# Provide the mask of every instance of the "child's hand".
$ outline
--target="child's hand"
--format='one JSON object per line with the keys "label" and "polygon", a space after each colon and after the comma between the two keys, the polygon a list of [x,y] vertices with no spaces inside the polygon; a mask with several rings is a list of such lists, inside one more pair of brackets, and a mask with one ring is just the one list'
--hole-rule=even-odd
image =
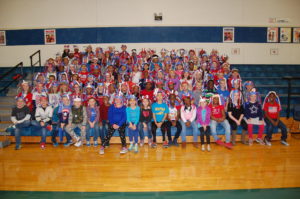
{"label": "child's hand", "polygon": [[185,123],[187,127],[190,127],[191,123],[192,122],[188,121]]}
{"label": "child's hand", "polygon": [[132,125],[132,130],[136,130],[136,125]]}
{"label": "child's hand", "polygon": [[45,126],[45,124],[42,120],[40,123],[41,126]]}
{"label": "child's hand", "polygon": [[143,128],[147,128],[147,124],[145,123],[143,123]]}
{"label": "child's hand", "polygon": [[174,126],[175,127],[176,125],[176,121],[173,120],[172,122],[172,126]]}

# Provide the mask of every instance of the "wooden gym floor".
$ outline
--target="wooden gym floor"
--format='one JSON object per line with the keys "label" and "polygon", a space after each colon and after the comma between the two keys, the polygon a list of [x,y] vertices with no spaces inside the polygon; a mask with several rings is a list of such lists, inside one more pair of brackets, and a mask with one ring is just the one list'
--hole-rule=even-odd
{"label": "wooden gym floor", "polygon": [[[168,198],[168,193],[173,198],[180,195],[174,194],[178,192],[182,194],[205,193],[200,191],[213,191],[228,190],[221,193],[230,195],[232,190],[240,191],[245,190],[249,194],[249,190],[261,190],[268,191],[268,189],[282,191],[290,196],[300,196],[300,174],[300,140],[290,137],[289,139],[290,147],[282,146],[279,141],[273,141],[272,147],[262,146],[255,144],[251,146],[246,146],[239,143],[233,150],[229,150],[212,143],[212,152],[203,152],[198,148],[194,148],[192,144],[188,144],[186,150],[179,147],[172,147],[165,149],[160,145],[155,149],[150,148],[146,145],[140,148],[139,153],[130,152],[124,155],[119,154],[120,144],[112,144],[102,156],[98,154],[99,148],[85,146],[80,148],[71,147],[67,148],[60,146],[55,148],[48,143],[45,150],[41,150],[38,144],[23,144],[23,148],[18,151],[14,151],[14,144],[0,150],[0,198],[10,198],[19,197],[25,193],[47,193],[51,196],[56,192],[60,194],[67,192],[75,194],[81,191],[81,197],[88,198],[82,194],[101,193],[104,198],[105,194],[123,193],[116,198],[132,198],[129,192],[142,192],[137,194],[153,193],[149,198]],[[294,188],[292,189],[280,189],[282,188]],[[272,195],[277,191],[271,191]],[[276,196],[287,196],[278,194]]]}

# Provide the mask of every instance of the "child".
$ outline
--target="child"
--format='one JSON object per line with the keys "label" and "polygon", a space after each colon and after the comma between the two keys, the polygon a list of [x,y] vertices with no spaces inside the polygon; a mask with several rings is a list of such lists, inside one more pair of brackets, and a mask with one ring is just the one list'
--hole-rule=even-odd
{"label": "child", "polygon": [[17,97],[21,97],[22,98],[25,100],[25,105],[26,105],[32,113],[33,110],[33,96],[31,92],[30,93],[30,89],[29,82],[28,82],[24,80],[23,80],[21,84],[21,88],[22,90],[17,96]]}
{"label": "child", "polygon": [[[182,129],[182,127],[179,121],[180,115],[180,106],[176,106],[176,95],[174,94],[170,94],[169,97],[169,111],[167,125],[167,132],[169,143],[169,145],[179,146],[177,141],[181,133]],[[172,142],[171,132],[171,128],[172,126],[177,128],[176,133],[174,138]]]}
{"label": "child", "polygon": [[193,130],[193,143],[194,147],[198,148],[197,141],[197,135],[198,131],[196,121],[196,116],[197,110],[196,106],[191,103],[191,97],[189,96],[183,96],[183,100],[184,104],[181,108],[180,113],[181,117],[182,135],[181,134],[182,142],[182,147],[185,148],[186,146],[186,129],[191,126]]}
{"label": "child", "polygon": [[[219,95],[217,94],[216,94],[212,96],[212,102],[209,106],[211,109],[211,119],[210,126],[212,135],[214,138],[217,144],[224,146],[229,149],[233,148],[232,147],[232,145],[230,142],[230,125],[227,119],[226,118],[224,107],[221,103],[221,99]],[[217,135],[217,134],[216,130],[217,124],[221,124],[225,130],[226,143],[222,142]]]}
{"label": "child", "polygon": [[264,124],[263,117],[262,108],[257,98],[258,94],[254,88],[249,94],[249,98],[245,105],[245,117],[248,125],[249,145],[252,145],[253,143],[253,125],[258,125],[259,127],[258,138],[257,136],[256,142],[261,143],[259,144],[264,145],[264,143],[262,139],[262,137],[264,130]]}
{"label": "child", "polygon": [[16,100],[16,107],[15,107],[12,109],[11,120],[13,123],[15,127],[15,137],[16,143],[15,150],[17,150],[21,149],[21,131],[26,127],[30,126],[31,122],[30,121],[31,116],[30,111],[28,106],[26,106],[24,98],[20,97],[17,97]]}
{"label": "child", "polygon": [[247,124],[243,118],[244,118],[244,114],[243,99],[242,92],[239,90],[232,90],[230,94],[230,98],[228,106],[228,118],[232,131],[232,144],[235,145],[236,137],[237,130],[239,126],[243,128],[242,129],[241,141],[243,144],[247,144],[246,142],[246,138]]}
{"label": "child", "polygon": [[[169,113],[169,109],[166,103],[163,102],[163,95],[162,91],[158,91],[156,95],[156,98],[157,102],[153,104],[152,103],[152,108],[153,118],[151,130],[152,130],[153,139],[152,148],[154,148],[157,146],[156,143],[156,133],[157,129],[161,129],[161,130],[163,134],[163,139],[165,136],[164,137],[166,130],[167,123],[166,125],[167,114]],[[163,145],[164,147],[168,147],[168,143],[164,140],[163,141]]]}
{"label": "child", "polygon": [[279,98],[275,91],[270,91],[266,96],[264,101],[263,108],[265,120],[267,124],[267,134],[264,139],[266,145],[271,146],[271,141],[274,127],[278,127],[281,131],[282,136],[281,137],[281,144],[286,145],[284,146],[289,146],[289,145],[286,140],[287,138],[287,130],[285,124],[280,120],[280,116],[281,106]]}
{"label": "child", "polygon": [[[66,143],[63,145],[66,147],[70,146],[72,144],[71,140],[71,136],[67,133],[65,133],[66,126],[69,124],[69,116],[71,109],[72,106],[71,105],[70,99],[68,95],[64,95],[63,97],[62,95],[62,102],[55,110],[54,108],[53,118],[54,128],[53,126],[54,132],[53,130],[52,138],[53,146],[58,146],[58,143],[56,142],[56,138],[59,133],[60,139],[61,143],[62,142],[64,133],[66,136]],[[56,129],[55,127],[56,125]]]}
{"label": "child", "polygon": [[[100,115],[99,120],[100,136],[101,142],[103,145],[104,139],[106,136],[108,128],[108,111],[111,104],[109,102],[109,97],[106,95],[104,95],[103,98],[103,104],[100,105],[99,108]],[[108,143],[107,144],[108,146]]]}
{"label": "child", "polygon": [[199,124],[200,128],[199,127],[200,132],[201,148],[202,151],[205,151],[204,136],[206,136],[207,147],[207,151],[211,151],[210,142],[210,124],[211,110],[207,105],[207,99],[205,98],[200,98],[199,102],[199,106],[197,109],[197,123]]}
{"label": "child", "polygon": [[48,105],[48,100],[46,96],[44,96],[40,98],[41,106],[37,108],[35,114],[35,118],[36,120],[31,122],[33,125],[38,127],[41,128],[41,141],[40,145],[42,149],[45,149],[45,145],[46,141],[47,130],[51,131],[52,130],[51,123],[53,112],[52,106]]}
{"label": "child", "polygon": [[41,103],[40,105],[40,98],[43,96],[47,96],[47,93],[45,92],[43,83],[39,83],[41,82],[37,83],[36,89],[33,92],[33,98],[32,96],[34,106],[35,108],[40,107]]}
{"label": "child", "polygon": [[122,143],[122,148],[119,154],[123,154],[127,153],[126,142],[125,134],[126,122],[127,118],[126,117],[126,106],[123,105],[123,100],[122,96],[117,95],[114,99],[114,104],[109,107],[108,115],[109,125],[108,129],[108,133],[103,142],[100,149],[100,155],[104,154],[104,148],[109,142],[112,136],[117,129]]}
{"label": "child", "polygon": [[[139,152],[138,151],[138,134],[139,132],[138,127],[140,116],[140,108],[141,107],[137,106],[137,100],[135,96],[134,95],[130,95],[128,99],[129,99],[129,105],[126,109],[126,115],[128,126],[128,131],[130,143],[130,146],[128,150],[130,151],[134,149],[135,153]],[[134,139],[134,144],[133,141],[133,137]]]}
{"label": "child", "polygon": [[49,92],[49,105],[51,105],[54,110],[59,104],[60,100],[60,94],[58,92],[58,84],[55,82],[53,82],[50,87]]}
{"label": "child", "polygon": [[93,130],[94,132],[94,140],[93,138],[94,143],[94,147],[98,146],[98,142],[97,140],[99,136],[99,123],[98,125],[100,113],[99,108],[97,105],[96,99],[94,97],[90,97],[88,100],[87,108],[86,109],[87,113],[87,117],[88,123],[87,121],[86,138],[86,145],[89,146],[90,146],[90,131]]}
{"label": "child", "polygon": [[[76,147],[80,147],[83,143],[86,137],[86,133],[87,117],[86,109],[82,104],[82,100],[79,98],[75,98],[74,101],[74,103],[72,107],[69,115],[69,119],[68,124],[66,128],[67,133],[74,139],[77,141],[75,144]],[[75,128],[79,128],[80,129],[81,137],[80,139],[74,132]]]}
{"label": "child", "polygon": [[217,92],[220,96],[222,101],[222,104],[224,104],[225,112],[227,112],[228,100],[230,94],[227,88],[227,85],[225,77],[224,79],[220,79],[219,82],[218,89],[217,87]]}
{"label": "child", "polygon": [[141,109],[140,114],[140,124],[139,128],[141,140],[140,142],[141,146],[144,144],[144,136],[147,135],[148,137],[148,145],[151,146],[152,144],[151,124],[152,117],[151,104],[148,95],[142,97]]}

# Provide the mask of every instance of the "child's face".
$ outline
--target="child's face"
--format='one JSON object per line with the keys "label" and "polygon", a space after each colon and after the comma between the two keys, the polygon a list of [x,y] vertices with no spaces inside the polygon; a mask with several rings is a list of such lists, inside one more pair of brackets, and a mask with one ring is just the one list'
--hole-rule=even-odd
{"label": "child's face", "polygon": [[250,101],[252,102],[256,102],[257,96],[255,94],[251,94],[253,95],[250,95]]}
{"label": "child's face", "polygon": [[177,67],[177,70],[182,70],[183,68],[183,67],[180,63]]}
{"label": "child's face", "polygon": [[93,89],[92,88],[88,88],[86,89],[88,94],[91,94]]}
{"label": "child's face", "polygon": [[48,103],[47,99],[42,99],[40,103],[41,103],[42,107],[47,107]]}
{"label": "child's face", "polygon": [[58,86],[53,86],[52,88],[54,92],[57,92],[58,88]]}
{"label": "child's face", "polygon": [[95,107],[96,103],[95,99],[90,99],[89,102],[89,106],[94,107]]}
{"label": "child's face", "polygon": [[25,83],[26,84],[22,84],[22,87],[24,91],[28,91],[29,89],[29,84]]}
{"label": "child's face", "polygon": [[77,85],[76,86],[75,84],[74,89],[77,94],[80,90],[79,86]]}
{"label": "child's face", "polygon": [[254,87],[250,84],[248,84],[247,86],[246,84],[246,88],[248,91],[252,91],[250,90]]}
{"label": "child's face", "polygon": [[117,98],[115,99],[115,103],[118,107],[119,106],[122,104],[122,99]]}
{"label": "child's face", "polygon": [[225,81],[220,81],[220,83],[219,83],[221,88],[224,89],[226,88],[226,84]]}
{"label": "child's face", "polygon": [[66,75],[64,74],[60,77],[62,77],[62,80],[66,80]]}
{"label": "child's face", "polygon": [[85,72],[87,68],[85,67],[87,66],[83,66],[81,67],[82,71],[84,71]]}
{"label": "child's face", "polygon": [[234,100],[238,100],[239,98],[239,93],[234,93]]}
{"label": "child's face", "polygon": [[81,106],[81,101],[74,101],[74,106],[78,108],[79,107]]}
{"label": "child's face", "polygon": [[202,107],[206,107],[207,103],[205,100],[204,102],[200,102],[200,106]]}
{"label": "child's face", "polygon": [[39,84],[37,85],[37,89],[40,93],[41,92],[43,88],[43,84]]}
{"label": "child's face", "polygon": [[130,99],[129,102],[130,107],[131,106],[135,106],[136,104],[136,100],[134,99]]}
{"label": "child's face", "polygon": [[91,82],[94,80],[93,77],[89,76],[88,77],[88,81]]}
{"label": "child's face", "polygon": [[207,86],[209,90],[210,89],[213,89],[214,85],[214,82],[213,81],[209,81]]}
{"label": "child's face", "polygon": [[213,100],[213,104],[215,105],[219,105],[219,98],[218,97],[214,97]]}
{"label": "child's face", "polygon": [[176,96],[174,95],[170,95],[169,100],[171,104],[174,104],[176,99]]}
{"label": "child's face", "polygon": [[152,85],[150,82],[147,82],[146,85],[146,89],[149,90],[151,89]]}
{"label": "child's face", "polygon": [[157,99],[157,101],[162,101],[163,100],[163,96],[162,93],[158,93],[156,97]]}
{"label": "child's face", "polygon": [[142,103],[144,107],[148,107],[149,105],[149,100],[148,99],[144,99],[143,98]]}
{"label": "child's face", "polygon": [[49,81],[51,82],[55,81],[55,77],[53,76],[49,76]]}
{"label": "child's face", "polygon": [[174,88],[174,84],[173,83],[169,83],[168,86],[170,90],[173,90]]}
{"label": "child's face", "polygon": [[104,104],[107,104],[109,102],[109,98],[106,96],[102,98],[104,99],[103,100]]}
{"label": "child's face", "polygon": [[186,106],[190,106],[191,104],[191,99],[189,97],[185,97],[187,98],[184,98],[184,102]]}
{"label": "child's face", "polygon": [[185,91],[188,90],[188,85],[189,84],[186,83],[182,84],[183,91],[184,89]]}
{"label": "child's face", "polygon": [[16,103],[18,108],[21,108],[25,105],[24,100],[20,99],[18,99]]}
{"label": "child's face", "polygon": [[69,105],[70,104],[70,100],[66,97],[64,97],[63,96],[62,101],[64,105]]}
{"label": "child's face", "polygon": [[197,90],[201,90],[202,88],[202,83],[198,83],[200,82],[196,83],[196,88]]}
{"label": "child's face", "polygon": [[276,97],[275,96],[273,93],[271,93],[268,98],[269,98],[270,103],[271,102],[274,102]]}

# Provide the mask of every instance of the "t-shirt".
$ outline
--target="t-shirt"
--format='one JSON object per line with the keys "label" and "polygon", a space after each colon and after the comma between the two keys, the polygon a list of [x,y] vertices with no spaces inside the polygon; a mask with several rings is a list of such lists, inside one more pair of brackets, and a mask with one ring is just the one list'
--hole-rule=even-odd
{"label": "t-shirt", "polygon": [[242,114],[244,114],[244,109],[242,105],[238,106],[240,107],[238,109],[236,106],[235,107],[231,101],[228,105],[228,112],[231,112],[232,116],[237,119],[239,119]]}
{"label": "t-shirt", "polygon": [[266,114],[271,118],[273,119],[277,119],[278,115],[278,114],[280,111],[280,107],[278,103],[276,102],[274,102],[274,104],[269,103],[271,102],[266,102],[264,105],[263,109]]}
{"label": "t-shirt", "polygon": [[22,120],[27,116],[25,115],[30,114],[30,111],[28,107],[26,106],[22,107],[24,108],[19,108],[15,107],[12,109],[12,113],[11,115],[12,117],[16,117],[17,120]]}
{"label": "t-shirt", "polygon": [[222,105],[212,106],[212,104],[210,104],[209,107],[211,108],[211,112],[212,116],[214,116],[216,118],[221,118],[223,117],[222,112],[223,109],[224,111],[224,107]]}
{"label": "t-shirt", "polygon": [[158,122],[162,122],[162,120],[164,116],[164,115],[169,113],[169,109],[166,103],[155,103],[153,104],[152,105],[152,111],[156,118],[157,123]]}
{"label": "t-shirt", "polygon": [[144,122],[147,123],[151,121],[152,119],[152,113],[151,109],[147,109],[141,108],[140,122]]}
{"label": "t-shirt", "polygon": [[96,118],[97,114],[95,108],[91,108],[90,111],[91,113],[90,122],[94,122]]}
{"label": "t-shirt", "polygon": [[173,107],[169,106],[169,112],[168,116],[171,121],[175,121],[177,119],[178,111],[176,107]]}

